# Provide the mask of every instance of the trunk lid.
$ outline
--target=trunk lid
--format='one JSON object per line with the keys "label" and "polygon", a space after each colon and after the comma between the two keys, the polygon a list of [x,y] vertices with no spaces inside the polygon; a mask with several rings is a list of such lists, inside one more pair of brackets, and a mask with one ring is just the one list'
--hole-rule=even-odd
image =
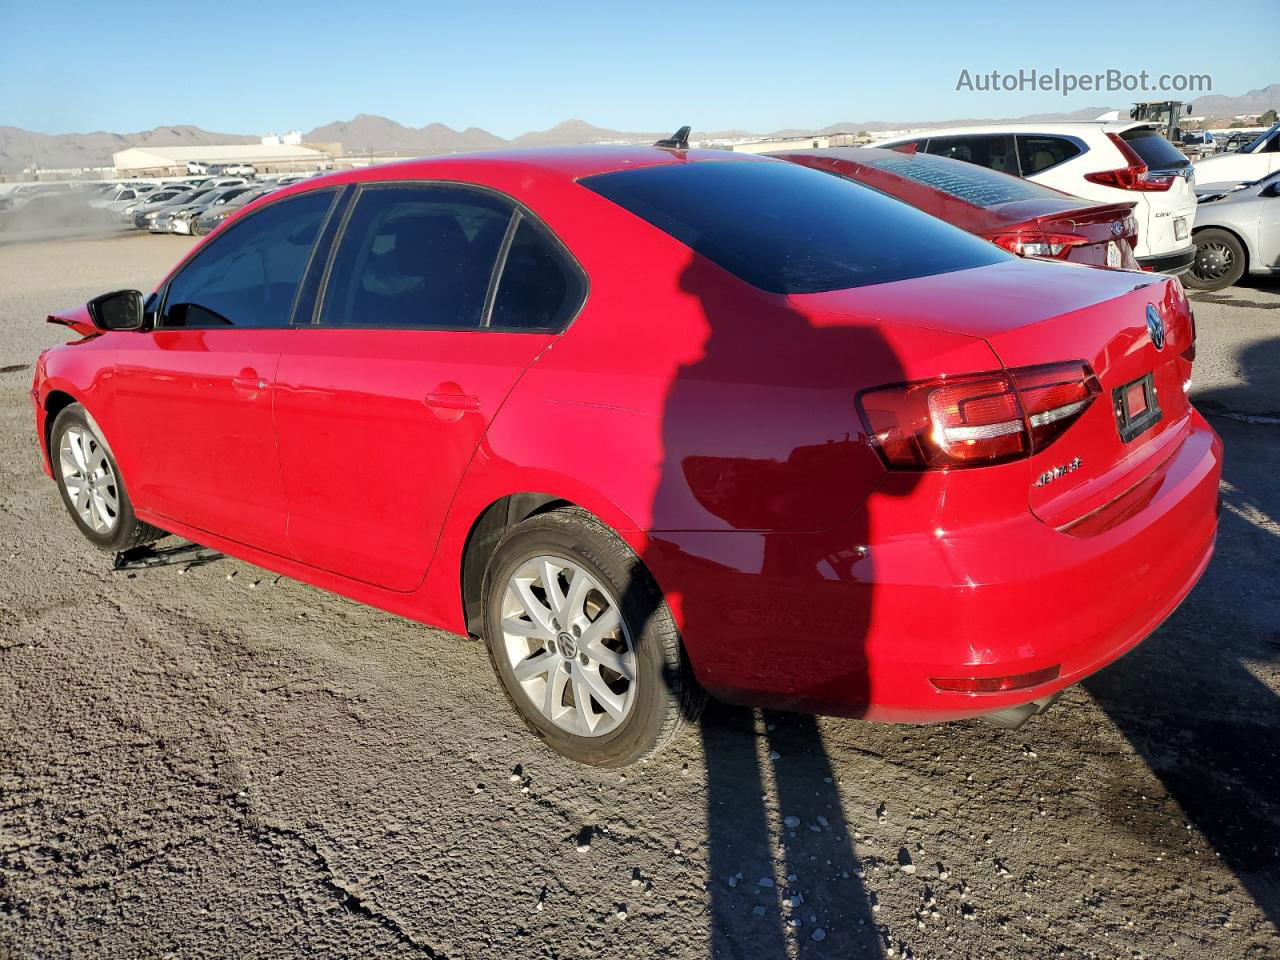
{"label": "trunk lid", "polygon": [[[1191,361],[1185,354],[1194,342],[1189,306],[1177,279],[1030,260],[1014,260],[989,267],[878,286],[792,298],[826,310],[842,309],[895,322],[984,338],[1007,369],[1076,361],[1089,364],[1101,390],[1087,409],[1058,439],[1030,456],[1028,506],[1044,523],[1067,529],[1136,487],[1169,456],[1188,425],[1190,407],[1183,384],[1190,378]],[[1156,311],[1156,331],[1163,330],[1163,348],[1156,349],[1146,308]],[[1152,409],[1144,421],[1138,396],[1127,389],[1135,386]],[[1117,413],[1117,404],[1126,405],[1126,417]]]}

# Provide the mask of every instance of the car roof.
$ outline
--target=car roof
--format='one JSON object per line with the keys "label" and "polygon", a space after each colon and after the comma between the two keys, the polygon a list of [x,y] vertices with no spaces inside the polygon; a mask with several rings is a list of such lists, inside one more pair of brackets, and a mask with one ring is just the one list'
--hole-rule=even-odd
{"label": "car roof", "polygon": [[998,122],[938,127],[883,138],[877,143],[892,143],[946,136],[1004,133],[1015,134],[1056,134],[1072,136],[1100,133],[1119,133],[1144,126],[1156,130],[1160,125],[1149,121],[1117,120],[1090,120],[1092,121]]}

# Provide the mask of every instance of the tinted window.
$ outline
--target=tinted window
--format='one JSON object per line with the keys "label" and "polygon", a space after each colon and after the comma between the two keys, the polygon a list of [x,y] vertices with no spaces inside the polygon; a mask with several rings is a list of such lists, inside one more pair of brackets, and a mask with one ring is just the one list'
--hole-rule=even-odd
{"label": "tinted window", "polygon": [[800,294],[854,287],[971,268],[1006,258],[994,246],[885,195],[846,180],[783,161],[706,161],[650,167],[583,178],[581,184],[632,212],[754,286],[771,292]]}
{"label": "tinted window", "polygon": [[1061,137],[1037,135],[1018,135],[1016,139],[1020,156],[1022,176],[1030,176],[1042,172],[1079,154],[1081,149],[1072,141]]}
{"label": "tinted window", "polygon": [[931,138],[926,149],[928,153],[975,164],[1017,176],[1019,172],[1013,137],[1008,135],[977,135],[970,136]]}
{"label": "tinted window", "polygon": [[1186,167],[1191,162],[1183,155],[1167,140],[1156,131],[1148,128],[1140,128],[1123,132],[1120,136],[1138,155],[1150,170],[1157,170]]}
{"label": "tinted window", "polygon": [[494,265],[513,211],[509,203],[490,194],[458,187],[426,185],[366,188],[358,196],[333,263],[321,313],[321,323],[347,326],[468,328],[479,326]]}
{"label": "tinted window", "polygon": [[161,326],[280,328],[288,324],[295,293],[321,225],[334,197],[333,191],[321,191],[281,201],[252,214],[227,229],[189,263],[169,285]]}
{"label": "tinted window", "polygon": [[504,264],[492,310],[490,326],[503,328],[562,329],[580,305],[585,291],[582,276],[553,241],[531,221],[522,217],[517,227]]}
{"label": "tinted window", "polygon": [[1004,203],[1035,199],[1062,199],[1062,194],[1034,183],[970,164],[962,164],[927,154],[916,154],[911,156],[892,155],[864,162],[865,166],[925,185],[975,206],[985,208]]}

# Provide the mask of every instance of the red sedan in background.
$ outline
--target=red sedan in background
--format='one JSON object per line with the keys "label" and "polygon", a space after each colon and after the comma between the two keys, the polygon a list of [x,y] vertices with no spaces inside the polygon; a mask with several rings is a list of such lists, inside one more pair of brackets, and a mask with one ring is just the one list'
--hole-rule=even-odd
{"label": "red sedan in background", "polygon": [[1049,258],[1087,265],[1139,270],[1133,251],[1137,238],[1137,222],[1132,213],[1135,203],[1096,204],[1026,180],[969,163],[938,156],[874,148],[837,148],[783,152],[770,155],[850,179],[881,191],[1021,256]]}
{"label": "red sedan in background", "polygon": [[555,750],[586,763],[625,765],[663,745],[695,712],[702,691],[738,702],[913,723],[989,715],[1014,725],[1142,640],[1178,605],[1202,573],[1214,546],[1221,442],[1187,399],[1195,334],[1178,280],[1024,260],[868,187],[776,159],[658,147],[492,153],[379,166],[315,179],[255,201],[198,245],[150,295],[121,290],[54,317],[78,337],[40,355],[32,395],[43,460],[79,530],[98,547],[119,552],[172,533],[420,622],[483,638],[500,681],[522,719]]}

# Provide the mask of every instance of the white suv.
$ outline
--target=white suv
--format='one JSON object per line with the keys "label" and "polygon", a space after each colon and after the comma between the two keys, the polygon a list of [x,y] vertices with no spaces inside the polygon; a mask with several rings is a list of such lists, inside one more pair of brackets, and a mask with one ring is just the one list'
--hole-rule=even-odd
{"label": "white suv", "polygon": [[996,124],[932,129],[925,134],[889,139],[873,145],[911,152],[915,150],[967,161],[1037,182],[1074,195],[1099,202],[1136,202],[1134,213],[1139,226],[1135,255],[1142,269],[1174,274],[1185,272],[1195,259],[1195,247],[1191,240],[1196,204],[1192,164],[1149,123],[1135,122],[1082,121],[1078,122]]}

